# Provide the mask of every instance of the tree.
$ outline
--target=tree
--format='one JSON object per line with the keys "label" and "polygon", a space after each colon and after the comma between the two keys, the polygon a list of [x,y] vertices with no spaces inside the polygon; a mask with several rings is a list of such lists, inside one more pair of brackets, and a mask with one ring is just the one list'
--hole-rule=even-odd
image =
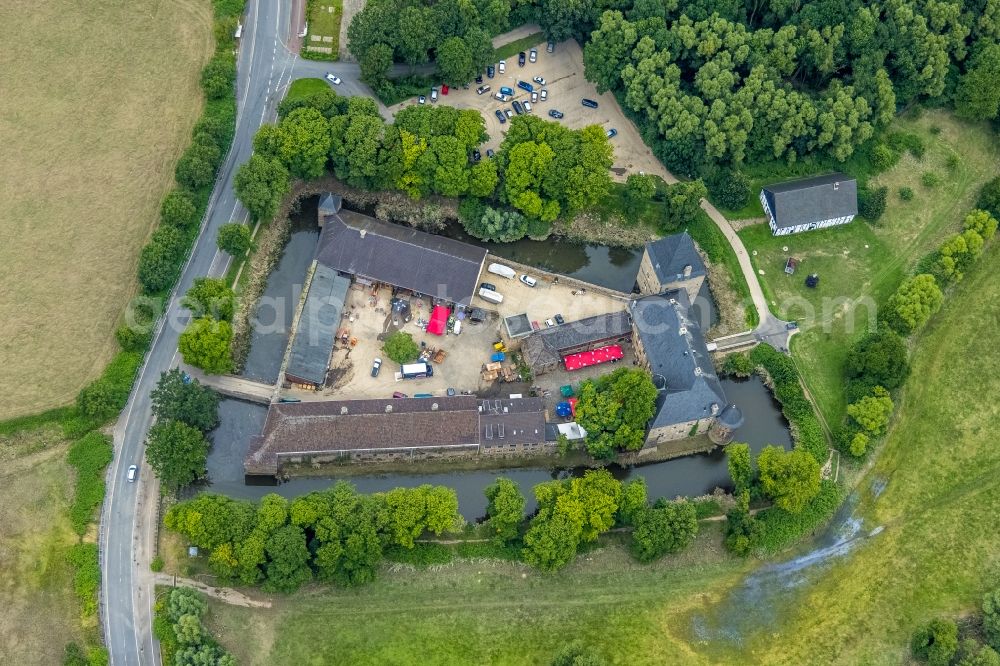
{"label": "tree", "polygon": [[625,186],[625,194],[626,210],[629,215],[635,215],[638,211],[640,206],[651,199],[656,190],[656,183],[653,176],[646,174],[630,174],[627,178]]}
{"label": "tree", "polygon": [[973,639],[965,639],[960,644],[956,656],[955,666],[1000,666],[1000,655],[992,647],[982,645]]}
{"label": "tree", "polygon": [[521,239],[528,233],[528,220],[522,215],[514,211],[503,211],[488,207],[484,208],[477,208],[471,219],[462,216],[463,226],[469,234],[479,239],[491,242],[511,242]]}
{"label": "tree", "polygon": [[952,620],[935,619],[925,626],[916,631],[911,642],[911,649],[917,658],[933,666],[948,666],[958,649],[957,626]]}
{"label": "tree", "polygon": [[733,442],[726,446],[725,450],[729,473],[734,485],[734,494],[738,495],[750,491],[753,479],[753,471],[749,444]]}
{"label": "tree", "polygon": [[291,112],[279,123],[271,141],[273,154],[288,170],[291,175],[308,180],[318,178],[323,175],[331,145],[330,125],[321,112],[312,108],[300,108]]}
{"label": "tree", "polygon": [[546,571],[558,570],[573,560],[580,540],[581,527],[561,512],[549,515],[540,514],[533,519],[524,538],[523,556],[526,563]]}
{"label": "tree", "polygon": [[181,265],[186,247],[186,240],[177,228],[166,226],[161,226],[153,234],[149,242],[143,248],[140,254],[138,269],[138,279],[143,288],[144,292],[148,294],[155,293],[168,289],[178,278],[181,270]]}
{"label": "tree", "polygon": [[200,384],[196,379],[192,380],[186,377],[181,369],[175,368],[162,373],[155,389],[150,393],[153,413],[158,420],[176,420],[206,432],[218,426],[218,411],[219,395],[211,389]]}
{"label": "tree", "polygon": [[866,187],[860,192],[859,201],[859,211],[863,217],[872,222],[876,222],[881,218],[885,211],[887,205],[888,195],[888,186],[883,186],[872,189]]}
{"label": "tree", "polygon": [[201,85],[208,99],[220,99],[232,93],[236,76],[236,60],[232,53],[227,51],[220,51],[206,64],[201,73]]}
{"label": "tree", "polygon": [[453,86],[463,85],[475,77],[476,71],[473,61],[472,53],[465,41],[460,37],[455,36],[444,40],[437,48],[436,59],[437,66],[443,80],[447,84]]}
{"label": "tree", "polygon": [[933,275],[927,274],[920,274],[907,279],[902,284],[889,299],[887,305],[887,319],[890,326],[901,335],[905,336],[911,334],[923,326],[941,307],[943,300],[943,295]]}
{"label": "tree", "polygon": [[981,46],[971,60],[966,72],[959,80],[955,93],[955,113],[961,117],[973,120],[991,120],[996,118],[1000,112],[1000,44],[988,44],[984,39]]}
{"label": "tree", "polygon": [[265,589],[288,593],[293,592],[313,577],[308,563],[310,555],[306,542],[305,532],[299,527],[294,525],[284,525],[273,532],[267,542],[266,549],[267,559]]}
{"label": "tree", "polygon": [[700,202],[707,194],[707,189],[701,180],[681,182],[667,186],[665,199],[666,207],[663,220],[661,221],[660,228],[662,232],[670,232],[685,224],[692,222],[700,211]]}
{"label": "tree", "polygon": [[202,277],[195,279],[192,286],[185,295],[182,301],[182,305],[190,310],[195,318],[206,316],[219,320],[232,321],[235,305],[235,294],[224,278],[214,278]]}
{"label": "tree", "polygon": [[648,373],[639,369],[620,368],[612,373],[582,384],[576,410],[576,420],[587,432],[586,445],[589,453],[596,458],[610,458],[617,449],[636,450],[644,445],[646,424],[653,415],[657,391]]}
{"label": "tree", "polygon": [[365,51],[364,55],[359,58],[360,69],[362,79],[374,88],[378,88],[386,82],[388,72],[392,65],[393,50],[388,45],[379,43],[373,45]]}
{"label": "tree", "polygon": [[192,321],[179,338],[179,349],[185,362],[201,369],[210,374],[221,374],[231,371],[233,365],[230,350],[232,335],[232,328],[228,321],[218,321],[208,317],[202,317]]}
{"label": "tree", "polygon": [[877,437],[885,433],[894,406],[887,390],[880,386],[875,386],[872,390],[870,395],[865,396],[848,406],[847,411],[849,415],[868,435]]}
{"label": "tree", "polygon": [[177,420],[158,421],[150,430],[146,442],[146,459],[164,486],[174,492],[204,476],[209,444],[200,430]]}
{"label": "tree", "polygon": [[810,500],[818,494],[820,489],[820,466],[816,459],[807,452],[799,449],[788,451],[776,446],[766,446],[758,456],[757,461],[762,489],[774,502],[776,506],[790,513],[800,513]]}
{"label": "tree", "polygon": [[980,190],[977,201],[977,208],[987,211],[994,218],[1000,218],[1000,176],[997,176],[985,183]]}
{"label": "tree", "polygon": [[469,194],[475,197],[485,198],[493,195],[499,182],[499,177],[496,163],[492,160],[483,160],[472,166],[469,176]]}
{"label": "tree", "polygon": [[215,175],[215,170],[220,151],[214,146],[210,147],[203,144],[192,143],[182,155],[175,168],[175,177],[178,183],[192,190],[198,190],[211,184]]}
{"label": "tree", "polygon": [[982,604],[984,633],[988,644],[994,648],[1000,650],[1000,588],[985,593]]}
{"label": "tree", "polygon": [[900,336],[888,327],[879,327],[876,331],[869,333],[853,345],[848,353],[846,364],[848,377],[859,382],[867,390],[877,385],[882,386],[890,390],[898,388],[906,378],[909,372],[906,344]]}
{"label": "tree", "polygon": [[636,517],[631,546],[632,554],[641,562],[648,563],[668,553],[677,552],[687,546],[697,533],[698,524],[694,505],[686,501],[674,503],[668,503],[661,500],[653,507],[640,511]]}
{"label": "tree", "polygon": [[488,500],[487,514],[489,527],[493,530],[495,539],[501,543],[509,542],[518,536],[520,525],[524,518],[524,510],[526,501],[515,482],[505,477],[498,477],[495,482],[486,488],[484,492]]}
{"label": "tree", "polygon": [[400,331],[395,331],[386,338],[383,343],[383,351],[389,358],[397,363],[403,364],[411,362],[416,359],[420,352],[418,345],[415,343],[411,334]]}
{"label": "tree", "polygon": [[252,242],[250,229],[247,225],[240,223],[228,223],[220,226],[217,237],[217,244],[220,249],[237,258],[244,256],[250,248]]}
{"label": "tree", "polygon": [[278,159],[255,154],[239,168],[234,179],[234,189],[239,199],[247,209],[253,219],[259,221],[270,221],[276,213],[283,197],[290,189],[289,172]]}
{"label": "tree", "polygon": [[732,210],[738,210],[747,204],[752,193],[751,188],[752,183],[749,177],[741,171],[730,169],[717,169],[711,169],[711,176],[705,183],[714,200],[721,207]]}
{"label": "tree", "polygon": [[165,196],[161,204],[160,217],[162,224],[181,229],[187,229],[197,222],[197,209],[189,192],[181,189],[173,189]]}
{"label": "tree", "polygon": [[646,483],[644,477],[639,477],[624,485],[622,489],[622,494],[617,514],[617,522],[624,525],[633,525],[637,515],[647,507],[648,501]]}
{"label": "tree", "polygon": [[997,219],[988,211],[979,209],[975,209],[968,214],[963,221],[963,229],[967,231],[971,230],[981,236],[984,241],[988,241],[992,239],[997,231],[998,223]]}

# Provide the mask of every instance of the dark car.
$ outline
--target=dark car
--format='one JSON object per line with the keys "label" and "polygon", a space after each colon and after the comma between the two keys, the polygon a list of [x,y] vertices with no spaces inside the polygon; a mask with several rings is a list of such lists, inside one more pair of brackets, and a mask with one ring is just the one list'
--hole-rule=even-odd
{"label": "dark car", "polygon": [[521,51],[519,54],[518,58],[518,62],[519,66],[523,67],[525,64],[526,60],[526,56],[525,52]]}
{"label": "dark car", "polygon": [[487,158],[493,158],[496,152],[492,149],[487,149],[486,154]]}
{"label": "dark car", "polygon": [[372,366],[371,373],[371,377],[378,377],[382,362],[381,358],[375,358]]}
{"label": "dark car", "polygon": [[495,74],[495,69],[494,65],[488,65],[486,70],[486,74],[488,78],[494,78]]}
{"label": "dark car", "polygon": [[480,84],[484,83],[483,82],[483,77],[482,75],[478,75],[475,79],[475,83]]}
{"label": "dark car", "polygon": [[546,49],[548,53],[553,53],[555,48],[555,43],[551,41],[548,41]]}
{"label": "dark car", "polygon": [[481,323],[487,320],[487,314],[484,309],[478,308],[471,308],[469,311],[469,321],[473,323]]}
{"label": "dark car", "polygon": [[491,90],[491,87],[488,85],[484,85],[477,87],[476,92],[479,96]]}
{"label": "dark car", "polygon": [[606,134],[609,139],[613,138],[617,135],[617,131],[615,128],[611,128],[607,130]]}
{"label": "dark car", "polygon": [[554,316],[555,322],[559,325],[565,324],[565,320],[561,314],[557,314]]}
{"label": "dark car", "polygon": [[502,95],[511,96],[514,94],[514,90],[511,88],[507,86],[501,86],[499,91]]}
{"label": "dark car", "polygon": [[522,89],[529,93],[533,92],[534,89],[532,84],[524,81],[517,81],[517,87]]}
{"label": "dark car", "polygon": [[551,109],[548,113],[549,116],[556,119],[560,119],[564,117],[563,113],[555,109]]}
{"label": "dark car", "polygon": [[501,124],[503,124],[507,122],[507,118],[505,114],[500,110],[495,110],[495,114]]}
{"label": "dark car", "polygon": [[392,397],[395,399],[408,398],[407,394],[401,392],[395,391],[397,392],[394,392]]}
{"label": "dark car", "polygon": [[472,154],[472,158],[473,162],[478,163],[481,159],[482,156],[481,153],[478,149],[473,149]]}
{"label": "dark car", "polygon": [[598,108],[598,102],[584,97],[581,101],[582,105],[591,108]]}
{"label": "dark car", "polygon": [[480,289],[486,289],[492,291],[496,291],[496,287],[493,283],[484,282],[480,284]]}
{"label": "dark car", "polygon": [[519,115],[523,114],[524,110],[520,102],[518,101],[514,101],[512,105],[515,113]]}

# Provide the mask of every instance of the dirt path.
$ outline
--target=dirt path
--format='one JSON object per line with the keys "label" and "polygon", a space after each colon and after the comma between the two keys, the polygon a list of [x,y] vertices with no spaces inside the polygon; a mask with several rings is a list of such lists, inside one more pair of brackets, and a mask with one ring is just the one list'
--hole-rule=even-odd
{"label": "dirt path", "polygon": [[194,580],[163,573],[152,574],[154,582],[160,585],[181,586],[193,588],[206,595],[232,605],[251,608],[270,608],[272,604],[269,600],[252,598],[232,588],[210,586]]}

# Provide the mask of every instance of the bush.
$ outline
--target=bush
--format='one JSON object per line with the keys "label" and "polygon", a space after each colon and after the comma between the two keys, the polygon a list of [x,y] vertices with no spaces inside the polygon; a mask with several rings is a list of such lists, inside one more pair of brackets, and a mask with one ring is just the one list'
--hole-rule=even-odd
{"label": "bush", "polygon": [[881,218],[885,211],[887,205],[888,189],[887,185],[873,189],[862,188],[859,198],[859,211],[861,215],[871,222],[876,222]]}
{"label": "bush", "polygon": [[919,160],[924,156],[926,148],[922,138],[917,134],[910,132],[905,132],[897,131],[889,133],[888,140],[889,145],[896,150],[901,152],[905,150]]}
{"label": "bush", "polygon": [[906,201],[911,201],[914,197],[914,192],[912,188],[908,187],[901,187],[898,191],[898,195],[901,200]]}
{"label": "bush", "polygon": [[239,223],[228,223],[220,226],[217,237],[217,244],[219,248],[234,257],[243,257],[251,247],[251,232],[247,225]]}
{"label": "bush", "polygon": [[1000,175],[984,183],[979,193],[976,206],[980,209],[988,211],[994,218],[1000,219]]}
{"label": "bush", "polygon": [[152,572],[161,572],[163,569],[165,564],[163,558],[159,556],[153,558],[150,564],[150,568]]}
{"label": "bush", "polygon": [[138,268],[138,279],[145,293],[152,294],[168,290],[177,280],[181,271],[186,251],[189,244],[188,240],[177,228],[160,226],[153,234],[149,242],[141,251]]}
{"label": "bush", "polygon": [[738,210],[747,204],[752,194],[750,177],[739,171],[728,169],[714,169],[705,183],[714,202],[724,208],[732,210]]}
{"label": "bush", "polygon": [[755,366],[748,353],[744,352],[735,352],[726,356],[723,362],[722,369],[723,373],[741,378],[749,377],[755,370]]}
{"label": "bush", "polygon": [[191,195],[188,191],[176,188],[165,196],[161,204],[160,216],[161,224],[182,229],[190,229],[198,220],[198,211]]}
{"label": "bush", "polygon": [[236,63],[235,56],[230,52],[219,52],[206,64],[201,73],[200,82],[206,97],[211,100],[224,98],[235,91],[236,69]]}
{"label": "bush", "polygon": [[102,376],[81,390],[77,397],[77,406],[83,414],[102,423],[110,419],[123,409],[126,403],[137,371],[142,361],[142,355],[134,352],[120,352],[112,360],[106,368]]}
{"label": "bush", "polygon": [[104,470],[113,458],[113,448],[107,436],[97,432],[91,432],[72,445],[68,453],[67,460],[76,470],[76,484],[73,501],[70,511],[70,517],[74,530],[79,535],[84,535],[94,516],[95,509],[102,503],[105,492],[105,477]]}
{"label": "bush", "polygon": [[925,187],[930,188],[935,187],[941,183],[941,177],[937,173],[933,172],[924,172],[921,176],[921,182]]}
{"label": "bush", "polygon": [[1000,651],[1000,588],[988,592],[984,596],[982,605],[983,617],[983,626],[988,645]]}
{"label": "bush", "polygon": [[633,556],[641,562],[648,563],[668,553],[675,553],[686,547],[696,535],[698,531],[698,525],[695,508],[692,504],[686,501],[670,503],[661,500],[654,506],[639,511],[634,520],[635,527],[632,533],[631,549]]}
{"label": "bush", "polygon": [[411,334],[400,331],[396,331],[386,338],[383,343],[383,350],[387,357],[395,362],[401,364],[409,363],[413,361],[418,357],[420,350],[413,338]]}
{"label": "bush", "polygon": [[430,566],[451,563],[453,556],[451,550],[444,545],[435,543],[418,543],[412,548],[397,546],[386,549],[384,555],[387,560],[418,566]]}
{"label": "bush", "polygon": [[888,145],[884,143],[878,143],[872,150],[871,156],[872,164],[877,172],[883,172],[893,167],[899,159],[899,153],[895,151]]}
{"label": "bush", "polygon": [[841,502],[841,491],[833,481],[823,480],[820,485],[820,491],[804,508],[800,513],[790,513],[777,507],[773,507],[760,512],[753,519],[756,525],[750,537],[750,552],[765,554],[773,554],[792,544],[804,536],[825,524],[834,514]]}
{"label": "bush", "polygon": [[911,642],[911,649],[916,658],[933,666],[948,666],[958,649],[957,626],[952,620],[935,619],[915,632]]}
{"label": "bush", "polygon": [[185,362],[201,369],[210,374],[223,374],[231,371],[233,365],[230,348],[232,337],[232,328],[228,321],[217,321],[208,317],[202,317],[192,321],[179,338],[179,349]]}
{"label": "bush", "polygon": [[74,579],[74,590],[82,605],[82,613],[84,617],[92,617],[97,613],[98,593],[101,577],[97,543],[79,543],[72,545],[67,554],[67,558],[75,570]]}

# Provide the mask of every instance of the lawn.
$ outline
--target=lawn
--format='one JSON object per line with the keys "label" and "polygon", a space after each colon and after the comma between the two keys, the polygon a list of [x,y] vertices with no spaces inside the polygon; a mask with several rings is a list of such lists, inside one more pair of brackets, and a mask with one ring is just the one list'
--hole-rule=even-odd
{"label": "lawn", "polygon": [[[82,629],[78,603],[73,591],[72,570],[66,559],[68,549],[76,540],[67,513],[72,490],[72,470],[66,462],[67,443],[62,439],[59,425],[49,425],[15,435],[0,436],[0,569],[3,573],[0,579],[0,650],[4,664],[61,664],[64,646],[71,641],[80,642]],[[91,619],[89,629],[94,632],[97,626]]]}
{"label": "lawn", "polygon": [[0,260],[7,277],[0,292],[0,321],[4,321],[0,361],[0,385],[8,388],[0,419],[38,411],[70,402],[81,387],[99,374],[116,349],[112,333],[135,286],[135,272],[139,251],[157,220],[161,197],[173,183],[173,168],[200,110],[199,70],[212,52],[210,2],[165,3],[141,0],[132,3],[10,0],[0,4],[0,41],[4,46],[3,85],[0,106]]}
{"label": "lawn", "polygon": [[525,51],[527,56],[527,51],[532,47],[539,47],[545,43],[545,38],[544,33],[538,32],[527,36],[504,45],[496,49],[495,56],[497,60],[510,58],[518,55],[521,51]]}
{"label": "lawn", "polygon": [[[334,61],[339,59],[339,43],[341,23],[343,12],[343,0],[308,0],[308,32],[304,41],[304,56],[313,59]],[[324,49],[330,49],[330,52],[316,50],[317,48]]]}
{"label": "lawn", "polygon": [[[752,256],[773,311],[782,318],[798,320],[803,331],[793,339],[793,354],[827,423],[838,424],[846,411],[842,387],[844,358],[850,342],[864,331],[881,305],[920,258],[936,248],[944,237],[960,229],[961,220],[974,203],[980,185],[995,174],[1000,157],[1000,144],[986,126],[964,123],[943,112],[926,112],[918,119],[900,119],[894,128],[920,134],[928,145],[925,156],[919,161],[907,153],[893,169],[871,179],[872,186],[886,185],[890,191],[888,209],[877,227],[860,220],[845,226],[774,238],[765,224],[745,228],[739,233]],[[933,189],[922,186],[921,175],[928,170],[940,174],[943,182]],[[895,193],[905,185],[916,192],[913,201],[902,202]],[[801,261],[794,276],[784,274],[786,258],[793,257]],[[817,289],[805,288],[805,276],[816,272],[821,279]],[[954,169],[947,166],[949,155],[963,155]]]}
{"label": "lawn", "polygon": [[310,95],[330,89],[330,85],[324,79],[316,78],[304,78],[293,81],[286,94],[286,99],[296,99],[310,96]]}

